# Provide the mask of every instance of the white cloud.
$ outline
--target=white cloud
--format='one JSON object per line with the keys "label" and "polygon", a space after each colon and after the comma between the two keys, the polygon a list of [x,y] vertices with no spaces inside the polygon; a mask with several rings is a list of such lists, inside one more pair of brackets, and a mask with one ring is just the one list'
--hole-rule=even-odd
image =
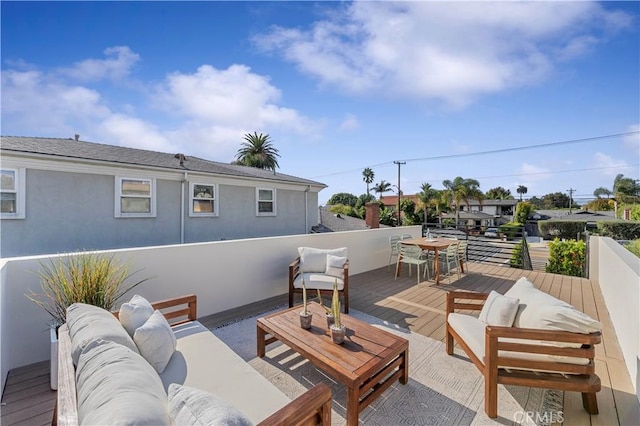
{"label": "white cloud", "polygon": [[344,119],[338,128],[342,131],[350,131],[358,129],[360,125],[358,120],[356,116],[352,114],[346,114],[345,118]]}
{"label": "white cloud", "polygon": [[628,163],[623,160],[617,160],[606,154],[598,152],[593,155],[593,160],[595,164],[595,167],[599,167],[608,168],[602,170],[601,173],[606,176],[615,176],[620,173],[624,173],[625,172],[620,170],[628,168]]}
{"label": "white cloud", "polygon": [[623,141],[624,145],[632,151],[636,156],[640,156],[640,124],[633,124],[628,127],[627,131],[628,133],[633,132],[638,132],[631,135],[627,135],[623,137]]}
{"label": "white cloud", "polygon": [[481,95],[539,82],[551,73],[556,61],[569,58],[585,52],[597,40],[593,29],[623,27],[631,24],[625,13],[605,11],[599,4],[586,2],[351,2],[340,12],[316,23],[308,30],[273,27],[267,32],[254,38],[255,45],[266,51],[279,53],[287,60],[296,64],[300,70],[317,78],[322,85],[331,85],[353,93],[369,94],[373,91],[387,95],[441,100],[454,107],[464,106]]}
{"label": "white cloud", "polygon": [[521,179],[528,183],[550,179],[553,176],[548,169],[538,166],[527,163],[522,163],[522,164],[517,171],[517,174],[522,176]]}
{"label": "white cloud", "polygon": [[135,53],[127,46],[117,46],[104,49],[105,59],[88,59],[75,63],[72,67],[59,69],[59,73],[82,82],[96,81],[105,79],[114,80],[119,80],[128,76],[132,68],[139,61],[139,55]]}

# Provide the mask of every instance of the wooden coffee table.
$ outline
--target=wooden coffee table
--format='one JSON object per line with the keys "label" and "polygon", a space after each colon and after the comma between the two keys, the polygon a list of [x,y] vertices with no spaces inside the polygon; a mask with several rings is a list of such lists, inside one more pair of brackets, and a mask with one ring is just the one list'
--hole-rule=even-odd
{"label": "wooden coffee table", "polygon": [[343,384],[347,387],[347,425],[357,425],[359,413],[397,380],[404,385],[408,380],[408,353],[409,345],[407,340],[344,314],[340,317],[347,328],[345,340],[341,345],[333,343],[326,322],[324,309],[318,303],[309,303],[308,308],[313,314],[312,326],[310,330],[301,329],[299,321],[300,305],[262,318],[257,320],[257,350],[259,358],[265,356],[266,346],[278,340],[297,352],[321,370]]}

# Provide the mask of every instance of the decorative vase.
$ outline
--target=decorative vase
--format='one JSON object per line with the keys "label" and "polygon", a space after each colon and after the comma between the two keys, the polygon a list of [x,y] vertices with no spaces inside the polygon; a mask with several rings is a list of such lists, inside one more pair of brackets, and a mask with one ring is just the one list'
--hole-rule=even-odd
{"label": "decorative vase", "polygon": [[312,328],[311,327],[312,317],[313,313],[309,312],[305,315],[302,311],[299,315],[301,328],[306,329]]}
{"label": "decorative vase", "polygon": [[344,341],[345,336],[346,332],[346,328],[343,324],[340,328],[336,328],[333,324],[330,328],[332,339],[334,343],[338,344],[342,344]]}
{"label": "decorative vase", "polygon": [[331,314],[326,314],[327,328],[331,328],[333,325],[335,320],[333,315]]}

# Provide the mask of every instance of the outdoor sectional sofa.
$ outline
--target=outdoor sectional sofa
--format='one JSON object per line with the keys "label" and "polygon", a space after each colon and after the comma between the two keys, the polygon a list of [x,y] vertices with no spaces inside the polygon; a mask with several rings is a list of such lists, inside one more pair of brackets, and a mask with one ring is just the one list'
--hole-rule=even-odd
{"label": "outdoor sectional sofa", "polygon": [[[158,313],[170,335],[159,336],[171,343],[160,346],[143,347],[144,340],[158,342],[157,336],[151,339],[140,330],[149,330],[150,319],[141,327],[136,329],[133,340],[129,337],[131,332],[118,318],[118,313],[111,313],[91,305],[75,304],[67,310],[67,323],[59,329],[59,383],[55,418],[58,425],[94,424],[205,424],[216,421],[224,422],[230,418],[238,424],[259,424],[264,425],[287,424],[331,424],[331,391],[325,384],[317,385],[292,401],[283,393],[242,359],[217,337],[196,320],[196,295],[190,295],[151,304],[155,317]],[[168,361],[157,363],[164,353]]]}
{"label": "outdoor sectional sofa", "polygon": [[[523,386],[581,392],[584,409],[591,414],[598,414],[596,394],[601,388],[600,378],[595,374],[595,345],[601,342],[601,324],[568,304],[537,289],[531,281],[522,276],[504,296],[494,291],[489,294],[457,291],[447,293],[446,350],[449,355],[453,355],[453,345],[456,341],[485,377],[485,412],[491,419],[498,416],[498,384]],[[480,312],[479,317],[467,311]],[[455,310],[468,312],[460,313]]]}

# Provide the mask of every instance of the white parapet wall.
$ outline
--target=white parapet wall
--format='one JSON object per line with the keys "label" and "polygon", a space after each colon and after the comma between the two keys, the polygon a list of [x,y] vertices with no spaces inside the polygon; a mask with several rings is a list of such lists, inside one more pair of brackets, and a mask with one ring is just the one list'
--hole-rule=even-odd
{"label": "white parapet wall", "polygon": [[[347,247],[350,264],[350,275],[357,274],[386,266],[389,258],[389,236],[400,233],[397,228],[381,228],[368,230],[222,241],[107,251],[114,254],[123,261],[129,262],[132,271],[141,270],[133,278],[153,278],[132,290],[153,301],[193,293],[198,296],[198,316],[201,317],[231,309],[288,292],[288,265],[297,255],[297,246],[324,248]],[[41,292],[38,274],[39,265],[54,255],[2,259],[0,263],[0,351],[1,387],[3,390],[8,371],[14,368],[49,359],[48,314],[24,296],[31,290]],[[417,238],[421,235],[421,226],[402,227],[402,233],[409,233]],[[122,299],[130,298],[131,293]]]}
{"label": "white parapet wall", "polygon": [[618,339],[631,380],[636,392],[636,397],[640,403],[640,259],[611,238],[591,236],[590,241],[590,249],[589,274],[590,279],[598,281]]}

